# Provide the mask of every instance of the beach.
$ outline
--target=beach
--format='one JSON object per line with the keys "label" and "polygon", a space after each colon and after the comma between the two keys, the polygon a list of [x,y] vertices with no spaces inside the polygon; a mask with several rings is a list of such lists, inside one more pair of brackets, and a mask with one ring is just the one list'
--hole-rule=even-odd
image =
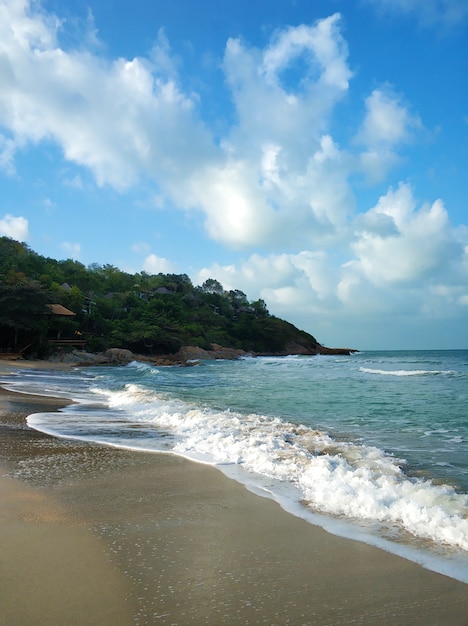
{"label": "beach", "polygon": [[163,624],[303,624],[468,625],[468,585],[363,543],[335,536],[283,511],[277,503],[252,493],[212,467],[167,454],[137,452],[51,437],[28,428],[25,419],[29,413],[54,410],[65,404],[63,400],[2,391],[0,395],[0,532],[2,605],[0,624],[7,626],[66,624],[86,625]]}

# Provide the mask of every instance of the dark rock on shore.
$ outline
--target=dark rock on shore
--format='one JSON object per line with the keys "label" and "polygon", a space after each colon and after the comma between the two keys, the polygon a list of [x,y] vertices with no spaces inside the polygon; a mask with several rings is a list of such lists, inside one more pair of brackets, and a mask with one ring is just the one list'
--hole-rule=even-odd
{"label": "dark rock on shore", "polygon": [[330,348],[317,344],[312,346],[295,343],[290,343],[285,351],[278,353],[252,353],[241,349],[227,348],[217,344],[212,344],[210,351],[196,346],[184,346],[176,353],[152,356],[138,355],[127,349],[111,348],[102,353],[95,354],[76,350],[65,354],[57,354],[49,360],[83,366],[106,365],[125,365],[133,361],[139,361],[158,366],[171,366],[178,365],[189,366],[198,364],[200,361],[221,359],[232,360],[247,356],[276,356],[299,355],[349,355],[359,351],[354,349],[342,348]]}
{"label": "dark rock on shore", "polygon": [[285,350],[279,354],[277,353],[271,356],[277,356],[282,355],[284,356],[291,355],[344,355],[348,356],[359,351],[355,349],[345,348],[329,348],[317,343],[315,344],[306,343],[302,344],[294,341],[288,343]]}
{"label": "dark rock on shore", "polygon": [[355,353],[360,351],[356,349],[342,348],[330,348],[323,346],[319,346],[318,349],[317,354],[326,355],[344,355],[348,356]]}

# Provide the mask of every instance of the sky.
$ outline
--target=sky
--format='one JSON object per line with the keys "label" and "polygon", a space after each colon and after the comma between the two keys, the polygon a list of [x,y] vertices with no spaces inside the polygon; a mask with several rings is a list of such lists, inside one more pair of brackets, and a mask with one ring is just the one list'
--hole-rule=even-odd
{"label": "sky", "polygon": [[361,349],[468,349],[468,0],[101,0],[0,0],[0,234],[22,241],[39,254],[56,259],[74,259],[86,265],[107,263],[128,272],[188,274],[196,286],[213,277],[227,289],[241,289],[251,301],[263,297],[270,312],[313,334],[323,345]]}

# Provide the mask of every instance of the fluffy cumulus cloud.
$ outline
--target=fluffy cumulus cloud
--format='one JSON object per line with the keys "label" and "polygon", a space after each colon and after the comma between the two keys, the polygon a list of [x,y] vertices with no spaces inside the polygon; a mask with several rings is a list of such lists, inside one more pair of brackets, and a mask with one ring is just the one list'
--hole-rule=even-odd
{"label": "fluffy cumulus cloud", "polygon": [[42,141],[53,141],[61,148],[66,159],[90,169],[98,185],[110,185],[122,191],[143,178],[152,180],[160,192],[176,206],[204,212],[207,231],[212,237],[235,247],[296,241],[299,236],[306,244],[318,238],[333,238],[345,222],[354,202],[348,182],[349,158],[329,133],[334,107],[346,94],[351,76],[347,61],[348,49],[340,31],[340,16],[336,14],[309,26],[303,25],[276,33],[265,50],[256,49],[233,39],[227,42],[223,65],[238,121],[219,141],[215,141],[197,113],[198,95],[184,93],[179,83],[169,44],[161,32],[149,58],[107,60],[89,51],[63,49],[60,45],[60,20],[32,9],[27,0],[17,0],[0,6],[0,122],[3,132],[0,163],[11,170],[15,151]]}
{"label": "fluffy cumulus cloud", "polygon": [[354,210],[354,198],[349,182],[350,174],[361,171],[370,179],[380,179],[398,159],[397,148],[419,122],[388,88],[375,90],[366,101],[362,126],[357,136],[357,152],[341,147],[332,135],[335,106],[346,96],[352,76],[339,13],[306,25],[279,30],[264,49],[253,48],[235,38],[227,41],[223,64],[227,84],[232,95],[236,123],[216,142],[198,115],[198,95],[184,93],[177,78],[177,62],[172,58],[170,45],[161,30],[149,58],[107,60],[87,50],[64,50],[60,45],[61,22],[55,17],[32,9],[27,0],[17,0],[0,6],[0,123],[3,128],[0,164],[11,171],[15,150],[43,141],[52,141],[60,146],[66,159],[90,169],[98,185],[108,185],[123,191],[141,179],[152,180],[160,196],[166,196],[173,206],[188,210],[195,209],[204,213],[207,233],[213,238],[234,247],[310,245],[332,243],[340,236]]}
{"label": "fluffy cumulus cloud", "polygon": [[355,307],[365,293],[371,296],[368,300],[370,313],[384,309],[395,314],[410,313],[425,317],[455,317],[466,314],[460,308],[467,293],[468,277],[466,258],[468,235],[463,229],[453,229],[443,204],[439,199],[431,205],[417,206],[410,188],[406,185],[401,185],[397,190],[390,189],[386,195],[380,198],[376,206],[356,221],[356,229],[351,246],[352,254],[350,260],[344,264],[340,281],[337,288],[339,297],[349,310]]}
{"label": "fluffy cumulus cloud", "polygon": [[[459,257],[461,249],[454,246],[447,213],[440,199],[431,205],[416,209],[411,190],[407,185],[401,185],[397,191],[390,189],[386,195],[380,198],[376,206],[363,216],[357,225],[356,238],[352,245],[356,258],[348,266],[375,285],[384,286],[391,284],[419,284],[434,276],[440,266],[445,267],[453,257]],[[391,232],[383,232],[374,226],[383,217],[392,227]]]}
{"label": "fluffy cumulus cloud", "polygon": [[[396,189],[391,189],[368,211],[355,217],[349,236],[348,245],[337,250],[270,255],[265,257],[255,254],[238,266],[220,266],[216,264],[201,271],[197,278],[201,281],[209,277],[217,278],[227,289],[239,286],[253,297],[262,297],[268,302],[272,311],[279,315],[288,314],[289,318],[304,326],[308,320],[340,320],[350,327],[355,319],[367,319],[403,317],[416,314],[421,318],[459,318],[467,314],[468,292],[468,232],[464,229],[453,229],[443,204],[439,199],[431,205],[418,206],[409,185],[402,184]],[[315,327],[325,327],[322,322],[314,323]]]}
{"label": "fluffy cumulus cloud", "polygon": [[6,214],[3,218],[0,219],[0,235],[3,236],[9,237],[22,242],[26,242],[29,237],[29,225],[28,220],[20,216],[14,216],[10,214]]}
{"label": "fluffy cumulus cloud", "polygon": [[423,127],[419,116],[411,114],[409,110],[393,92],[389,86],[384,86],[380,89],[375,89],[365,101],[366,114],[362,124],[356,136],[356,142],[364,146],[364,149],[360,155],[362,169],[369,181],[374,182],[384,180],[389,171],[399,160],[397,149],[403,144],[409,142],[414,131]]}
{"label": "fluffy cumulus cloud", "polygon": [[[150,59],[135,58],[130,60],[120,58],[110,61],[86,51],[77,50],[65,51],[59,45],[60,23],[58,19],[32,9],[27,0],[17,0],[0,4],[0,123],[6,131],[0,143],[2,150],[1,163],[10,168],[14,151],[31,144],[46,140],[58,144],[67,159],[90,169],[99,185],[111,185],[120,190],[126,189],[141,177],[150,175],[156,178],[171,177],[175,168],[179,176],[186,176],[193,168],[197,153],[202,156],[211,149],[210,139],[201,125],[194,119],[192,98],[183,94],[170,74],[161,75]],[[161,54],[155,54],[155,60],[161,59]]]}
{"label": "fluffy cumulus cloud", "polygon": [[308,244],[317,239],[333,239],[342,227],[353,207],[353,198],[348,182],[349,158],[329,133],[335,105],[346,95],[351,75],[347,60],[348,53],[346,43],[340,33],[340,17],[337,13],[310,26],[291,27],[277,33],[264,50],[252,48],[236,39],[228,40],[224,58],[224,70],[235,108],[237,122],[222,141],[217,162],[194,173],[190,195],[206,213],[208,230],[213,237],[238,247],[247,245],[289,243],[300,240]]}

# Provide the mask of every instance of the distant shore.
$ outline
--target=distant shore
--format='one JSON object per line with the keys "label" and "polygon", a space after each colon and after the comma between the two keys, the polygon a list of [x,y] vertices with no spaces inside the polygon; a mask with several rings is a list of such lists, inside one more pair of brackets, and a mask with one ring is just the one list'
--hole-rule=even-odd
{"label": "distant shore", "polygon": [[[423,625],[466,626],[468,622],[468,586],[368,545],[337,537],[286,513],[275,502],[254,495],[213,468],[168,455],[136,452],[53,438],[28,428],[25,419],[32,412],[58,410],[65,401],[0,390],[0,584],[2,591],[1,626],[13,626],[63,624],[113,626],[140,624],[308,624]],[[63,368],[69,365],[32,361],[1,362],[2,371],[18,367]]]}

